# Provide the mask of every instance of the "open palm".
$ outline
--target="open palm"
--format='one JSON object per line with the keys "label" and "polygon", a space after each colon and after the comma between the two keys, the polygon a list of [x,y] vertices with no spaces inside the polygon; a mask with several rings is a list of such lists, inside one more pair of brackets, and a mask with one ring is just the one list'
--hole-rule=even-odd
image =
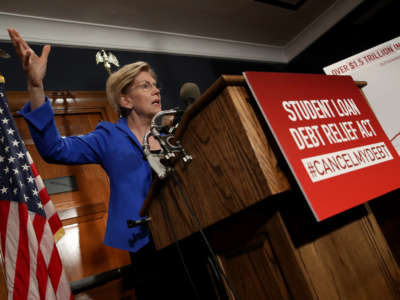
{"label": "open palm", "polygon": [[42,81],[46,73],[48,56],[51,49],[49,45],[44,46],[40,57],[31,49],[24,39],[20,36],[18,32],[14,29],[9,28],[8,31],[11,39],[16,51],[20,58],[22,63],[23,69],[27,77],[28,85],[35,87],[42,85]]}

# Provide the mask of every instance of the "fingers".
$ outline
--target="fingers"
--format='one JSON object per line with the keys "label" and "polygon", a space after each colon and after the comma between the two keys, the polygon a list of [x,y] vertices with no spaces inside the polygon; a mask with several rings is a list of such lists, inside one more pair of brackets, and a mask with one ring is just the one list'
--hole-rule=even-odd
{"label": "fingers", "polygon": [[13,35],[16,41],[23,49],[28,50],[30,48],[28,44],[26,42],[15,29],[11,29],[13,33]]}
{"label": "fingers", "polygon": [[23,69],[26,70],[29,66],[31,58],[32,52],[31,50],[28,50],[23,58]]}
{"label": "fingers", "polygon": [[7,28],[7,30],[9,34],[9,35],[14,47],[16,46],[15,39],[15,30],[11,28]]}
{"label": "fingers", "polygon": [[[29,55],[34,54],[34,51],[30,48],[28,44],[20,35],[16,30],[12,28],[7,28],[8,32],[12,42],[18,54],[24,62],[25,60],[25,55],[27,55],[27,52],[29,51],[33,52]],[[50,45],[45,45],[42,50],[41,58],[45,59],[47,62],[47,59],[51,49]]]}
{"label": "fingers", "polygon": [[9,28],[8,27],[8,32],[11,40],[14,47],[17,51],[18,55],[19,53],[19,51],[18,38],[16,34],[17,33],[16,30]]}
{"label": "fingers", "polygon": [[17,53],[23,61],[25,58],[26,52],[31,49],[30,48],[29,45],[22,38],[16,30],[11,28],[8,28],[8,32],[14,47],[15,47]]}
{"label": "fingers", "polygon": [[46,62],[47,62],[48,56],[50,52],[51,48],[51,46],[50,45],[46,45],[42,48],[41,59],[42,59]]}

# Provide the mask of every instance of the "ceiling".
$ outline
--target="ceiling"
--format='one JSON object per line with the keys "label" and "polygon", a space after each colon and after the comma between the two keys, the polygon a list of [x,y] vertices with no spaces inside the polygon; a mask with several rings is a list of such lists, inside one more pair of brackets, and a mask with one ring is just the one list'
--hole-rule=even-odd
{"label": "ceiling", "polygon": [[4,0],[0,7],[0,40],[8,40],[6,27],[15,27],[30,42],[86,47],[101,47],[111,49],[121,49],[209,56],[260,61],[288,62],[360,4],[364,0],[204,0],[200,1],[158,0],[145,1],[129,0],[98,1],[64,0],[41,0],[40,2],[27,0]]}

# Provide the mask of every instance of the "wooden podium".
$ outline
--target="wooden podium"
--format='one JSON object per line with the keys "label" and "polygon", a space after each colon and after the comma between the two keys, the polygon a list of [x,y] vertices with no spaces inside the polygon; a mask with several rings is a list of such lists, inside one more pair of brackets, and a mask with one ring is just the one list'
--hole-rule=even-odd
{"label": "wooden podium", "polygon": [[[187,153],[193,156],[193,162],[185,169],[181,163],[176,164],[176,174],[182,183],[182,187],[224,270],[236,293],[240,299],[400,299],[400,274],[398,266],[368,205],[363,205],[319,223],[314,218],[296,184],[264,120],[260,116],[248,91],[243,76],[222,76],[185,112],[176,136],[181,142]],[[179,240],[187,238],[198,230],[190,211],[173,180],[169,178],[164,181],[155,180],[141,212],[152,217],[150,225],[156,247],[160,249],[175,242],[174,235]],[[233,294],[228,291],[228,295],[234,300]],[[172,230],[167,218],[171,218]]]}

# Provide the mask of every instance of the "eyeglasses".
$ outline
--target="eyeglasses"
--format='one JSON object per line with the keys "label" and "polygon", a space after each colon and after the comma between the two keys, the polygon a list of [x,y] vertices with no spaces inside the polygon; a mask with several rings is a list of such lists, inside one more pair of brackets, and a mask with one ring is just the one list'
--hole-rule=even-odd
{"label": "eyeglasses", "polygon": [[146,92],[148,92],[154,89],[155,88],[159,90],[161,90],[161,87],[156,83],[152,83],[148,81],[144,81],[133,85],[133,88],[139,88]]}

